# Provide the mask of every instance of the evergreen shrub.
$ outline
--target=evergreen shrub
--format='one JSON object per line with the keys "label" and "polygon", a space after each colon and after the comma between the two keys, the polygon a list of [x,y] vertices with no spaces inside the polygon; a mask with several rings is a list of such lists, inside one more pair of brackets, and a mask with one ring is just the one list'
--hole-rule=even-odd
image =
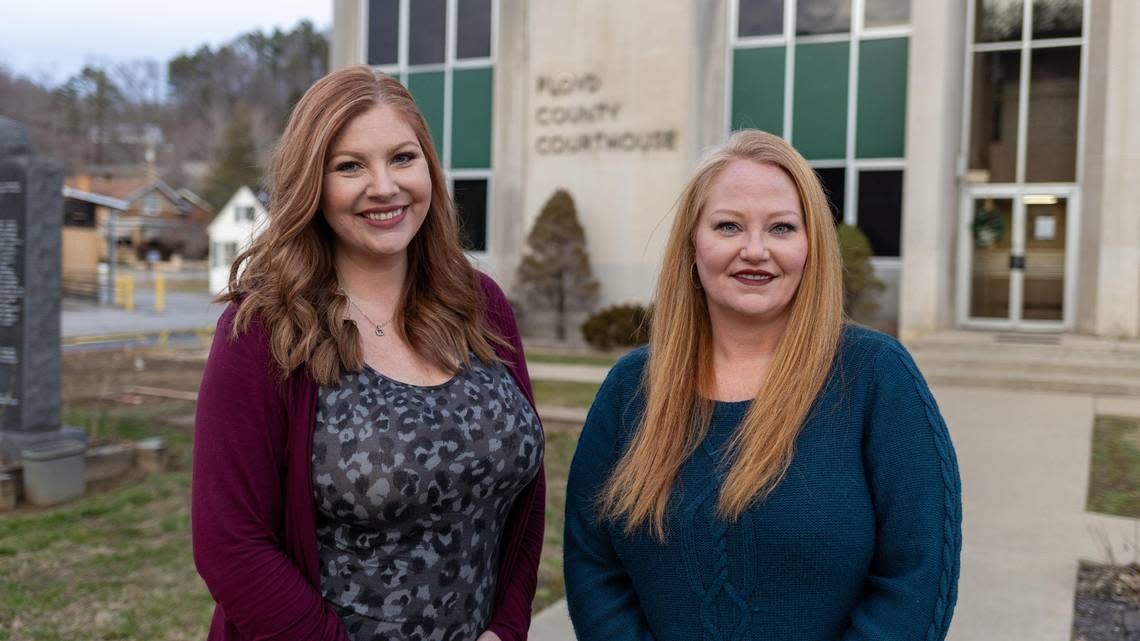
{"label": "evergreen shrub", "polygon": [[863,232],[856,227],[840,224],[837,229],[839,244],[843,266],[844,310],[849,317],[857,320],[868,317],[878,310],[877,295],[886,288],[883,282],[876,277],[870,259],[873,254],[869,240]]}
{"label": "evergreen shrub", "polygon": [[616,347],[632,347],[648,343],[652,309],[638,304],[620,304],[603,309],[591,315],[581,327],[583,338],[592,346],[598,349],[606,350]]}

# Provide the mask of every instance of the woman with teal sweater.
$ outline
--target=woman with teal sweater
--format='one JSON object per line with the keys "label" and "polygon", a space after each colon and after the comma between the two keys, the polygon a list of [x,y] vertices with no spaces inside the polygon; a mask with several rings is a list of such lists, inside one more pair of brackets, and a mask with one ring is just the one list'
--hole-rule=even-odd
{"label": "woman with teal sweater", "polygon": [[960,486],[953,447],[933,397],[904,347],[890,337],[845,323],[842,310],[842,269],[831,215],[819,181],[804,159],[782,139],[762,132],[744,130],[705,160],[682,194],[658,281],[650,345],[624,356],[611,370],[590,411],[570,470],[564,545],[567,598],[578,641],[785,640],[789,641],[940,640],[945,637],[955,602],[960,548]]}

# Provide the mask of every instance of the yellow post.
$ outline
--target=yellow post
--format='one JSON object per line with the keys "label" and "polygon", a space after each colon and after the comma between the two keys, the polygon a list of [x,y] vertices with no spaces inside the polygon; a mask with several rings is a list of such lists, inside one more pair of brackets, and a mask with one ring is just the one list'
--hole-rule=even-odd
{"label": "yellow post", "polygon": [[124,308],[128,311],[133,311],[134,307],[134,278],[133,274],[126,274],[124,284],[125,284],[124,291]]}
{"label": "yellow post", "polygon": [[115,276],[114,291],[114,304],[117,306],[123,306],[123,297],[125,284],[124,283],[125,274],[119,274]]}
{"label": "yellow post", "polygon": [[209,347],[213,338],[213,328],[199,328],[196,332],[197,337],[201,346]]}
{"label": "yellow post", "polygon": [[155,286],[155,312],[163,312],[165,308],[164,294],[165,296],[165,277],[162,273],[155,276],[154,288]]}

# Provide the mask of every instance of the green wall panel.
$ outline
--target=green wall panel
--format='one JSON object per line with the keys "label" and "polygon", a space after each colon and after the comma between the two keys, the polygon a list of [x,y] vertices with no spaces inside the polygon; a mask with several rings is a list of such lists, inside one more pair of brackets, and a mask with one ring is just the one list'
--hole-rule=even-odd
{"label": "green wall panel", "polygon": [[840,159],[845,158],[847,106],[849,67],[849,41],[797,45],[795,50],[792,143],[806,159]]}
{"label": "green wall panel", "polygon": [[444,119],[444,100],[445,74],[441,70],[431,72],[417,72],[408,74],[407,88],[414,98],[428,125],[435,149],[442,162],[443,125]]}
{"label": "green wall panel", "polygon": [[867,40],[860,43],[859,65],[859,84],[857,100],[856,156],[860,158],[902,158],[905,152],[906,106],[908,51],[908,38],[898,38]]}
{"label": "green wall panel", "polygon": [[780,46],[744,49],[736,49],[733,53],[733,63],[732,130],[756,128],[783,136],[784,100],[784,87],[786,48]]}
{"label": "green wall panel", "polygon": [[493,68],[457,69],[453,71],[451,154],[451,168],[456,169],[487,169],[491,168]]}

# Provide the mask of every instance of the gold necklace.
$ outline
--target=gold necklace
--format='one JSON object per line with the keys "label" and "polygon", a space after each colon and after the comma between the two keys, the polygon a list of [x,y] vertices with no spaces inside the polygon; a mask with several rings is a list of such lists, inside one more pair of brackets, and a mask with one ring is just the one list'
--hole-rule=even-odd
{"label": "gold necklace", "polygon": [[387,320],[383,323],[377,323],[370,318],[354,301],[351,296],[349,296],[345,290],[341,289],[341,291],[349,302],[367,321],[375,326],[375,334],[379,337],[385,336],[384,327],[391,323],[392,319]]}

